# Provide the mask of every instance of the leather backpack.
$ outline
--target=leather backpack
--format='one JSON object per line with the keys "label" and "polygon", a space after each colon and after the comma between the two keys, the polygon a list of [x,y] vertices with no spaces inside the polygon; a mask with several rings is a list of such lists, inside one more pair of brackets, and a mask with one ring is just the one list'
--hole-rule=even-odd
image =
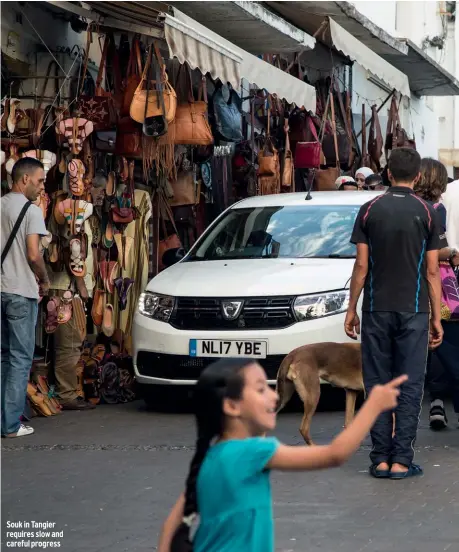
{"label": "leather backpack", "polygon": [[220,83],[217,87],[212,97],[213,112],[216,130],[218,135],[222,140],[230,142],[238,142],[243,139],[242,126],[241,101],[238,95],[234,90],[231,85],[228,85],[229,95],[228,100],[225,100],[223,92],[223,85]]}

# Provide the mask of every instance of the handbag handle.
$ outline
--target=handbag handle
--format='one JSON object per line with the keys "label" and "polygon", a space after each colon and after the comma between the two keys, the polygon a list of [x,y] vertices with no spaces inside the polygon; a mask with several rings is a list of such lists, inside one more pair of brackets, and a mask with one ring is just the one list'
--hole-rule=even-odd
{"label": "handbag handle", "polygon": [[285,147],[285,154],[290,151],[291,151],[290,148],[289,129],[288,120],[287,116],[284,120],[284,131],[286,136]]}
{"label": "handbag handle", "polygon": [[107,34],[105,37],[103,49],[97,77],[96,82],[96,95],[100,95],[102,79],[107,56],[110,39]]}
{"label": "handbag handle", "polygon": [[337,136],[336,128],[335,111],[333,93],[332,89],[330,92],[330,102],[332,121],[332,127],[336,159],[336,168],[340,170],[340,165],[339,154]]}
{"label": "handbag handle", "polygon": [[127,70],[126,73],[126,78],[132,75],[137,75],[140,77],[142,74],[142,64],[139,43],[137,36],[134,36],[131,47]]}
{"label": "handbag handle", "polygon": [[319,142],[319,138],[314,124],[311,117],[308,115],[306,115],[308,120],[308,124],[312,134],[315,139],[316,142]]}

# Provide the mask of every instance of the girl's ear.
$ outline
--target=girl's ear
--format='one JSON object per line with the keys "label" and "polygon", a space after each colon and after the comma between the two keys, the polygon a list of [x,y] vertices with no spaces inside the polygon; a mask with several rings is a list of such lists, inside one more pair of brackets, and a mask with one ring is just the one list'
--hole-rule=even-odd
{"label": "girl's ear", "polygon": [[233,417],[237,417],[240,416],[240,402],[241,401],[228,398],[223,399],[223,412],[225,416]]}

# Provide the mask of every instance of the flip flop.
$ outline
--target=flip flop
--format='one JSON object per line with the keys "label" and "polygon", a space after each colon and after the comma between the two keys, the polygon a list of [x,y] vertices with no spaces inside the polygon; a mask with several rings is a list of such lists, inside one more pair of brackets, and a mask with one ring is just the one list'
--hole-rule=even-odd
{"label": "flip flop", "polygon": [[389,478],[390,476],[390,471],[388,470],[378,470],[377,468],[377,464],[372,464],[369,469],[369,472],[372,477],[377,478]]}
{"label": "flip flop", "polygon": [[72,317],[72,305],[73,293],[68,289],[63,295],[60,304],[58,308],[58,323],[61,324],[67,323]]}
{"label": "flip flop", "polygon": [[47,311],[48,315],[45,324],[45,332],[49,334],[53,333],[57,330],[58,326],[58,309],[60,302],[58,297],[52,297],[47,304]]}
{"label": "flip flop", "polygon": [[395,473],[390,472],[390,479],[393,480],[397,480],[423,475],[423,469],[419,465],[412,463],[406,472],[393,472]]}
{"label": "flip flop", "polygon": [[74,211],[73,215],[74,225],[74,233],[77,234],[81,233],[83,231],[84,223],[93,213],[93,205],[87,201],[78,200],[74,202],[73,207]]}
{"label": "flip flop", "polygon": [[91,313],[92,319],[95,326],[99,327],[102,325],[103,315],[103,311],[105,296],[105,291],[97,289],[94,294],[93,303]]}
{"label": "flip flop", "polygon": [[107,303],[104,308],[102,327],[101,326],[102,331],[107,337],[111,337],[115,331],[114,322],[114,310],[111,304]]}
{"label": "flip flop", "polygon": [[87,268],[84,261],[85,259],[84,245],[82,242],[84,238],[73,238],[70,242],[70,255],[69,268],[71,272],[74,276],[80,277],[84,277],[87,272]]}

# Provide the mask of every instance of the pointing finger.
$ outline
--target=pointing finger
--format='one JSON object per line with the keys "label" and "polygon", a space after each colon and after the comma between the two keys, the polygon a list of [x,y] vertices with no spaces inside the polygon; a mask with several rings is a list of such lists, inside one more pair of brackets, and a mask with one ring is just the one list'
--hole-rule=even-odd
{"label": "pointing finger", "polygon": [[395,388],[399,387],[401,385],[408,380],[408,376],[405,374],[394,379],[387,384],[388,387]]}

